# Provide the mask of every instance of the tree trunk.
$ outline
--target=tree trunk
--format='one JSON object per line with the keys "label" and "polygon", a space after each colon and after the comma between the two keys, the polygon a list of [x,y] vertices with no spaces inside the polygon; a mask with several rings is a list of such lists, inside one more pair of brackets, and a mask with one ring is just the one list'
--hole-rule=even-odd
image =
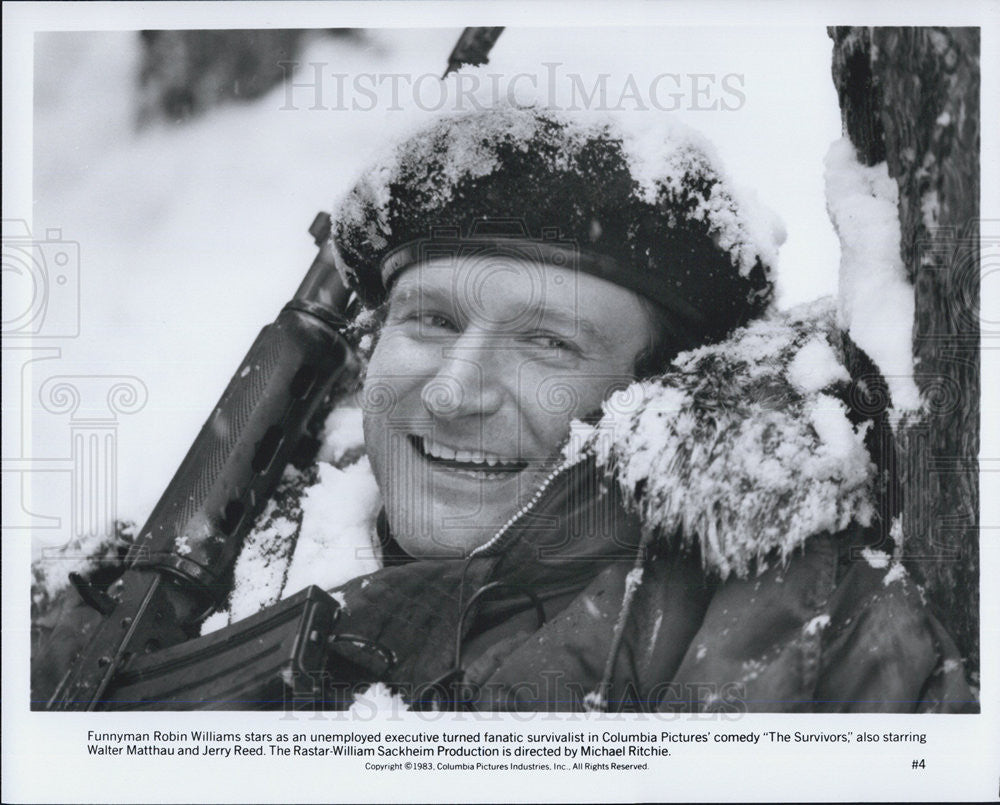
{"label": "tree trunk", "polygon": [[924,584],[928,600],[955,637],[973,683],[978,685],[979,645],[979,527],[978,468],[980,393],[979,356],[979,29],[973,28],[837,28],[828,29],[833,42],[833,77],[839,96],[844,126],[863,164],[873,165],[884,160],[899,189],[902,257],[915,292],[913,343],[915,379],[925,401],[924,412],[897,425],[886,445],[895,455],[882,457],[880,464],[895,465],[902,518],[902,556],[910,572]]}

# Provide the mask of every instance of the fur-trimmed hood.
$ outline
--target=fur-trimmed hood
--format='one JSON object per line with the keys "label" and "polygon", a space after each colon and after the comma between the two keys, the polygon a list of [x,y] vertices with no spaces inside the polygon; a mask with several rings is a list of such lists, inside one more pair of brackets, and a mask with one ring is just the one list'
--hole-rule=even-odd
{"label": "fur-trimmed hood", "polygon": [[680,541],[683,548],[698,548],[706,570],[723,577],[765,571],[769,554],[783,560],[815,533],[843,531],[852,521],[867,527],[873,518],[876,469],[864,444],[869,424],[848,407],[852,385],[843,358],[832,299],[824,299],[784,313],[776,313],[737,330],[725,341],[681,354],[664,375],[634,383],[605,402],[602,418],[593,425],[575,423],[566,451],[567,461],[591,454],[615,478],[628,505],[640,514],[645,531]]}

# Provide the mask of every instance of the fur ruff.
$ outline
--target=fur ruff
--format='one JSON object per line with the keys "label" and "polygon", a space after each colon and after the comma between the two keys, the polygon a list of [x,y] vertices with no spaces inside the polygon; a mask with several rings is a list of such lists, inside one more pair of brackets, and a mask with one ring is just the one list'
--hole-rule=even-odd
{"label": "fur ruff", "polygon": [[761,574],[775,557],[783,562],[813,534],[841,531],[853,522],[867,527],[876,512],[873,500],[876,470],[863,441],[869,423],[852,426],[844,400],[850,380],[841,356],[833,300],[824,299],[785,313],[776,313],[737,330],[723,342],[680,354],[665,375],[634,383],[605,402],[602,418],[591,426],[575,422],[566,454],[567,461],[591,454],[618,483],[628,504],[638,512],[649,537],[679,541],[682,548],[699,550],[705,569],[719,576]]}

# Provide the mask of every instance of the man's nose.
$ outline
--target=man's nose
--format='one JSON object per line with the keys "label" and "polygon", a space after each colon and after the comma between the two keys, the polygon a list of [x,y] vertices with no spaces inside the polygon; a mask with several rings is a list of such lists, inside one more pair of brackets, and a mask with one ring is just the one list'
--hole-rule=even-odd
{"label": "man's nose", "polygon": [[436,374],[427,381],[421,391],[421,398],[426,410],[436,418],[450,420],[468,416],[486,417],[500,409],[503,399],[501,350],[484,337],[463,337],[444,349],[440,366]]}

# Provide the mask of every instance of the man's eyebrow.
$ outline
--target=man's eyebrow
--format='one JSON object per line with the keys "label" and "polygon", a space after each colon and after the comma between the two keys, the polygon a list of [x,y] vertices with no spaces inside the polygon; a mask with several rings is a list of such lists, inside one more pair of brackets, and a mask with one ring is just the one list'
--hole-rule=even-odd
{"label": "man's eyebrow", "polygon": [[540,327],[550,323],[554,326],[567,328],[567,336],[580,335],[595,342],[603,348],[607,349],[612,346],[611,341],[607,334],[584,317],[580,316],[577,310],[558,307],[546,306],[542,303],[537,303],[526,310],[526,318],[530,311],[530,320],[539,322]]}
{"label": "man's eyebrow", "polygon": [[387,300],[387,304],[409,302],[416,300],[421,303],[428,302],[435,304],[452,304],[452,296],[450,292],[430,287],[424,287],[415,282],[400,282],[393,286]]}

